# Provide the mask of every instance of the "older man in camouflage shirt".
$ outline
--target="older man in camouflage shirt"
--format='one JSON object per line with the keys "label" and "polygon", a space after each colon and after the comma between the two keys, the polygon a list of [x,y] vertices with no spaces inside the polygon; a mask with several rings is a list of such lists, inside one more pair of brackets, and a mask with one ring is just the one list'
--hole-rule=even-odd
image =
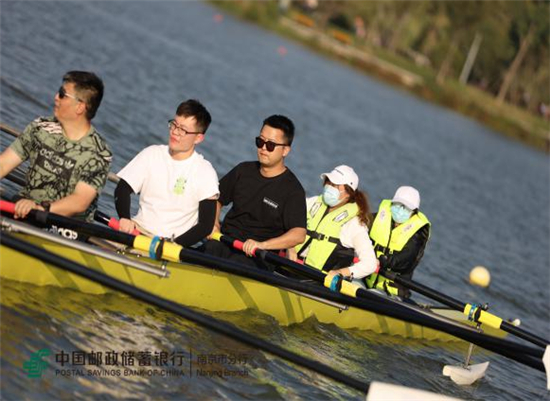
{"label": "older man in camouflage shirt", "polygon": [[55,97],[54,116],[38,118],[28,125],[23,134],[12,143],[0,156],[0,179],[26,160],[30,163],[25,186],[20,193],[22,198],[15,204],[15,218],[24,218],[33,209],[50,211],[58,214],[92,220],[98,197],[106,181],[112,158],[112,154],[104,140],[91,124],[103,97],[103,82],[94,74],[89,72],[71,71],[64,75],[62,85]]}

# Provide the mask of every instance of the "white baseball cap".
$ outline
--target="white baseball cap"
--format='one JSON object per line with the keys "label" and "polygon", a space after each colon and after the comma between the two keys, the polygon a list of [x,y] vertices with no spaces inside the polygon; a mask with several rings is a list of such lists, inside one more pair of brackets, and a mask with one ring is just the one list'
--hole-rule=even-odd
{"label": "white baseball cap", "polygon": [[391,202],[397,202],[402,204],[408,208],[412,210],[418,209],[420,205],[420,196],[418,190],[410,186],[400,186],[397,190]]}
{"label": "white baseball cap", "polygon": [[341,165],[336,167],[329,173],[324,173],[320,175],[321,179],[328,178],[333,184],[340,185],[347,185],[351,187],[354,191],[357,190],[359,183],[359,179],[353,168],[345,165]]}

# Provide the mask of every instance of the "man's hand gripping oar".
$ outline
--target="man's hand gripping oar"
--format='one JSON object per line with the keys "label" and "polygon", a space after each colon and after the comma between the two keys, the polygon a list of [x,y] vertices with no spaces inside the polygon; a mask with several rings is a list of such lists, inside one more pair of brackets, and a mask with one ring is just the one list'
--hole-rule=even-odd
{"label": "man's hand gripping oar", "polygon": [[224,243],[253,256],[258,257],[275,264],[289,266],[299,273],[309,278],[321,283],[326,287],[332,290],[355,298],[357,291],[360,287],[343,279],[342,275],[328,275],[324,272],[291,261],[272,252],[258,248],[250,249],[245,252],[245,243],[223,234],[217,232],[212,234],[210,238]]}

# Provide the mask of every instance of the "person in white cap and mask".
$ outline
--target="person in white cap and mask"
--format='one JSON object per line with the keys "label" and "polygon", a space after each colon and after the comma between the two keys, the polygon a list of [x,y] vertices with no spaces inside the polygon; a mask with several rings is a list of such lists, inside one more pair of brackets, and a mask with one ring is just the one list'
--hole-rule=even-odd
{"label": "person in white cap and mask", "polygon": [[[387,199],[381,202],[370,231],[370,237],[375,247],[376,255],[380,262],[381,271],[393,272],[405,278],[410,279],[424,252],[430,233],[431,224],[425,215],[419,211],[420,203],[420,195],[417,189],[410,186],[400,186],[391,200]],[[410,292],[405,288],[394,282],[378,274],[371,274],[366,280],[367,287],[382,290],[389,294],[406,298],[410,297]]]}
{"label": "person in white cap and mask", "polygon": [[[308,217],[307,222],[307,234],[305,242],[296,247],[297,257],[303,260],[305,264],[325,271],[356,279],[361,279],[376,271],[378,264],[368,232],[371,215],[368,199],[364,193],[358,189],[359,179],[356,173],[350,166],[340,165],[330,172],[321,175],[324,185],[323,193],[319,196],[311,197],[306,200]],[[296,255],[289,251],[290,259],[296,259]],[[355,255],[359,260],[354,262]]]}

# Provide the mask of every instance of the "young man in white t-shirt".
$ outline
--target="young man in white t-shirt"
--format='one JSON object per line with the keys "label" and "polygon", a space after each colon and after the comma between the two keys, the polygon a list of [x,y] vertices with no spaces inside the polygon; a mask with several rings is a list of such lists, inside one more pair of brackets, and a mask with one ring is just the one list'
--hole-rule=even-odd
{"label": "young man in white t-shirt", "polygon": [[[195,147],[204,140],[205,134],[211,121],[211,116],[205,107],[196,100],[187,100],[178,106],[175,118],[169,121],[169,145],[151,145],[142,151],[116,175],[121,179],[115,191],[115,202],[120,221],[120,231],[131,233],[136,227],[151,234],[170,239],[183,246],[191,246],[209,235],[212,230],[216,214],[216,201],[219,194],[217,174],[211,164],[200,154],[195,151]],[[139,210],[136,216],[130,218],[131,193],[139,193]]]}

